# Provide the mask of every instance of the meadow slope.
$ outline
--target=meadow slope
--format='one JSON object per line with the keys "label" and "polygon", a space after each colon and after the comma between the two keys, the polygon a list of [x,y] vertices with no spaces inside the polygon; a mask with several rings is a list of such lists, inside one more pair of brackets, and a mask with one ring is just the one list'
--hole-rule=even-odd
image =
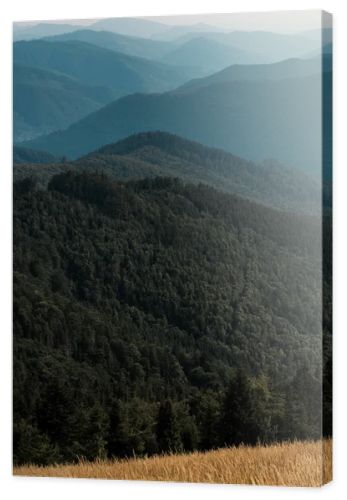
{"label": "meadow slope", "polygon": [[171,455],[108,461],[99,460],[94,462],[82,462],[72,465],[62,465],[41,467],[29,465],[14,468],[14,475],[109,479],[215,483],[291,486],[320,486],[332,479],[332,440],[325,440],[275,444],[255,447],[244,446],[220,449],[203,453],[199,452],[181,455]]}

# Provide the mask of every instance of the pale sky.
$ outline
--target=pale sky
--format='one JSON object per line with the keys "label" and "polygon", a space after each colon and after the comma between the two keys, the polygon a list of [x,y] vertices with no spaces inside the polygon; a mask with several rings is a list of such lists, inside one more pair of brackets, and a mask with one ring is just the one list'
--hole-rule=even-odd
{"label": "pale sky", "polygon": [[149,19],[167,24],[179,25],[200,23],[200,22],[231,30],[258,30],[282,32],[296,32],[320,28],[321,18],[321,10],[304,10],[302,11],[286,11],[238,13],[175,16],[149,17]]}
{"label": "pale sky", "polygon": [[[290,33],[313,30],[321,27],[321,10],[304,10],[300,11],[284,11],[240,13],[214,14],[197,14],[177,16],[178,15],[171,16],[143,17],[141,18],[159,22],[168,25],[187,25],[199,23],[204,23],[230,31],[237,30],[257,30]],[[45,21],[44,20],[16,23],[16,27],[27,27],[43,22],[47,23],[60,24],[60,23],[85,26],[92,24],[100,19],[62,19]]]}

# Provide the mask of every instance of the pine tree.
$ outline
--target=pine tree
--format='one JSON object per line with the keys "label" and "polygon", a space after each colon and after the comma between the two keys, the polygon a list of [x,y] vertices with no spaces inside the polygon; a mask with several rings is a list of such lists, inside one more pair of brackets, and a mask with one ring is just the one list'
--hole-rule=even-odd
{"label": "pine tree", "polygon": [[168,452],[177,452],[182,451],[182,443],[179,426],[173,404],[172,404],[171,400],[166,400],[160,404],[159,408],[156,432],[159,451],[163,453]]}
{"label": "pine tree", "polygon": [[220,425],[220,437],[221,445],[255,444],[258,437],[258,431],[256,423],[255,406],[254,396],[250,380],[242,370],[238,370],[235,375],[231,380],[226,390],[222,407]]}
{"label": "pine tree", "polygon": [[108,416],[105,411],[99,403],[96,403],[91,409],[89,413],[88,431],[88,435],[87,458],[91,460],[98,458],[105,458],[106,454],[106,440],[108,433],[108,429],[109,423]]}

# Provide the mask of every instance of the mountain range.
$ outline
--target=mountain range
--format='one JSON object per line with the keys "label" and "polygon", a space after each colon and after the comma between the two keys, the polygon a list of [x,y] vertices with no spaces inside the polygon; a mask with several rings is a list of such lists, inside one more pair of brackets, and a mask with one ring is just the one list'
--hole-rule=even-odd
{"label": "mountain range", "polygon": [[124,35],[108,31],[97,31],[89,29],[81,29],[76,31],[48,37],[45,38],[46,41],[55,42],[78,41],[89,43],[104,48],[132,56],[142,57],[148,59],[158,59],[173,50],[174,44],[163,41],[158,41],[146,38]]}
{"label": "mountain range", "polygon": [[140,91],[151,92],[168,90],[189,79],[187,75],[188,70],[183,71],[164,64],[137,57],[127,55],[107,49],[99,47],[89,43],[77,41],[58,42],[48,42],[44,40],[35,40],[24,42],[15,42],[13,50],[13,58],[15,63],[48,70],[56,71],[77,79],[84,84],[103,86],[110,88],[122,95]]}
{"label": "mountain range", "polygon": [[[317,105],[320,99],[321,81],[319,74],[302,77],[297,76],[311,73],[314,63],[309,63],[304,71],[301,61],[293,60],[263,67],[255,65],[246,69],[237,67],[212,78],[212,83],[207,79],[205,86],[202,81],[159,94],[133,94],[115,101],[75,123],[63,131],[50,134],[25,143],[26,147],[47,151],[55,155],[76,158],[108,143],[115,142],[136,132],[158,130],[174,133],[210,146],[224,149],[249,160],[259,161],[273,157],[286,165],[318,173],[321,157],[318,146],[321,135],[321,111]],[[236,72],[249,74],[249,80],[233,80]],[[285,79],[279,79],[276,64],[285,67]]]}
{"label": "mountain range", "polygon": [[[308,59],[308,54],[316,55],[318,50],[319,33],[313,32],[290,35],[260,31],[229,31],[200,23],[181,26],[171,26],[147,19],[101,19],[88,25],[42,23],[25,27],[15,24],[14,39],[28,39],[14,42],[14,141],[28,147],[74,158],[99,147],[108,142],[114,142],[135,132],[158,129],[179,134],[215,147],[221,147],[246,158],[258,161],[268,157],[274,157],[284,163],[309,170],[316,168],[317,156],[312,154],[312,141],[316,141],[317,116],[310,115],[309,102],[301,105],[309,84],[303,82],[302,92],[298,89],[299,83],[292,84],[281,80],[298,78],[320,74],[319,57]],[[290,143],[290,138],[296,141],[296,123],[281,123],[281,116],[273,119],[273,126],[267,123],[267,111],[275,107],[285,115],[286,107],[293,110],[293,121],[302,121],[312,136],[305,152],[303,143],[297,151]],[[286,136],[290,137],[287,145],[279,140],[276,147],[276,136]],[[325,35],[326,47],[323,52],[329,54],[329,39]],[[133,95],[130,101],[116,101],[127,95]],[[254,110],[254,118],[249,107],[249,94]],[[142,112],[141,117],[135,116],[137,105]],[[272,91],[270,80],[278,82]],[[314,82],[313,95],[320,83]],[[235,82],[247,81],[245,87]],[[216,84],[223,84],[220,94]],[[245,144],[248,133],[253,138]],[[128,114],[127,103],[132,108]],[[299,55],[307,58],[299,61]]]}
{"label": "mountain range", "polygon": [[28,140],[40,135],[63,129],[118,97],[135,92],[157,92],[171,89],[190,79],[194,74],[188,68],[184,69],[138,57],[128,55],[81,41],[54,42],[42,40],[15,42],[13,51],[14,59],[13,85],[14,97],[14,141]]}
{"label": "mountain range", "polygon": [[[213,31],[219,31],[219,28],[203,23],[197,23],[181,26],[174,26],[165,24],[161,22],[140,18],[107,18],[88,23],[88,29],[95,31],[108,31],[112,33],[129,36],[134,36],[144,38],[156,38],[172,40],[187,33]],[[42,22],[37,24],[25,26],[20,23],[14,23],[14,41],[35,39],[47,36],[75,32],[84,28],[82,25],[76,24]]]}
{"label": "mountain range", "polygon": [[266,56],[262,57],[253,51],[249,50],[244,50],[226,45],[209,38],[205,38],[203,33],[198,37],[182,43],[164,41],[123,35],[106,31],[97,31],[90,29],[85,29],[45,38],[46,41],[58,42],[73,41],[79,41],[93,44],[97,46],[124,53],[130,55],[142,57],[153,60],[172,65],[190,68],[190,71],[202,76],[208,73],[214,72],[234,63],[254,63],[268,60]]}

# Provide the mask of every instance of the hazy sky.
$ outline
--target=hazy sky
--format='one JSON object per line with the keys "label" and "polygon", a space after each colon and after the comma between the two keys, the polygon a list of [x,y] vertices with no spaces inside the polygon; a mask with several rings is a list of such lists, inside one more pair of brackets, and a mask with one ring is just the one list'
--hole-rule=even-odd
{"label": "hazy sky", "polygon": [[167,24],[182,24],[205,23],[227,29],[236,30],[265,30],[281,32],[292,32],[316,29],[320,26],[321,11],[317,10],[306,11],[285,11],[253,13],[212,14],[201,15],[179,16],[152,17],[148,18]]}
{"label": "hazy sky", "polygon": [[[143,19],[148,19],[170,25],[187,25],[199,23],[204,23],[228,30],[260,30],[289,33],[317,29],[320,27],[321,19],[321,11],[317,10],[304,10],[302,11],[282,11],[251,13],[213,14],[203,14],[194,15],[146,17]],[[89,25],[99,19],[65,19],[63,20],[56,20],[31,22],[15,23],[17,28],[36,24],[40,22],[57,23],[63,23],[83,25]]]}

